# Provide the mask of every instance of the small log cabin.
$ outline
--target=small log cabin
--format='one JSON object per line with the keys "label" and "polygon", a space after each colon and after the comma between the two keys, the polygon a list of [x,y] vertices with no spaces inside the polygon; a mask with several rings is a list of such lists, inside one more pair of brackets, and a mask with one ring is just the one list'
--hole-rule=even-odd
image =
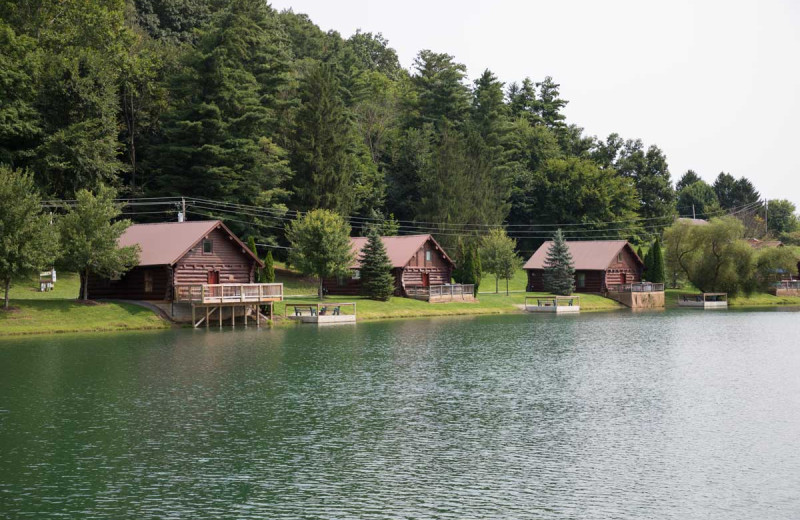
{"label": "small log cabin", "polygon": [[[453,270],[455,266],[453,262],[442,248],[430,234],[422,235],[390,236],[381,237],[391,264],[395,282],[395,296],[407,296],[406,288],[411,287],[428,287],[434,285],[442,285],[450,283]],[[353,237],[351,241],[351,247],[356,259],[350,267],[350,276],[343,278],[331,278],[323,280],[323,288],[330,295],[356,295],[360,293],[360,259],[361,251],[368,241],[366,237]]]}
{"label": "small log cabin", "polygon": [[263,263],[219,220],[130,225],[118,242],[121,247],[138,244],[140,248],[139,264],[116,281],[90,274],[88,284],[89,298],[127,299],[169,302],[173,300],[173,286],[180,284],[218,284],[253,283],[256,267],[263,267]]}
{"label": "small log cabin", "polygon": [[[574,262],[576,292],[601,293],[606,291],[609,285],[641,282],[644,264],[627,241],[571,241],[567,243]],[[548,240],[531,257],[524,266],[528,275],[527,292],[544,292],[544,264],[552,242]]]}

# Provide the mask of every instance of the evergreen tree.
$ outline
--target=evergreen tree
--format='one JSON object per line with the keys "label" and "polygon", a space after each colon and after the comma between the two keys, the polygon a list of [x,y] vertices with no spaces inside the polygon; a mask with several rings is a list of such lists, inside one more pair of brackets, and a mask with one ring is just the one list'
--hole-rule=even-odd
{"label": "evergreen tree", "polygon": [[381,238],[374,229],[369,235],[367,242],[362,251],[360,260],[361,266],[361,291],[363,295],[371,299],[382,301],[387,301],[394,292],[394,277],[391,272],[392,266]]}
{"label": "evergreen tree", "polygon": [[170,111],[165,115],[162,144],[155,150],[149,166],[158,181],[158,191],[166,195],[193,195],[205,198],[262,206],[272,206],[284,200],[286,194],[280,184],[290,175],[284,152],[269,136],[277,127],[276,114],[279,92],[285,84],[288,64],[285,52],[276,36],[274,15],[264,3],[257,0],[235,0],[213,16],[212,21],[199,35],[197,45],[185,55],[181,72],[175,76],[171,89],[175,99]]}
{"label": "evergreen tree", "polygon": [[275,273],[273,256],[271,250],[268,250],[267,254],[264,260],[265,266],[262,271],[262,283],[275,283]]}
{"label": "evergreen tree", "polygon": [[291,163],[295,173],[293,184],[295,201],[299,209],[327,209],[348,215],[355,206],[353,186],[353,165],[350,151],[352,140],[352,125],[342,98],[340,83],[332,66],[317,62],[304,74],[299,91],[301,105],[296,115]]}
{"label": "evergreen tree", "polygon": [[666,279],[666,274],[665,265],[660,238],[657,237],[650,250],[652,253],[650,272],[648,276],[648,281],[655,283],[665,283]]}
{"label": "evergreen tree", "polygon": [[703,180],[692,170],[688,170],[679,180],[676,185],[676,191],[679,192],[688,186],[698,181]]}
{"label": "evergreen tree", "polygon": [[534,83],[529,78],[525,78],[521,84],[513,83],[508,88],[507,95],[509,102],[509,109],[513,118],[522,118],[532,125],[541,123],[541,117],[537,112],[538,106],[536,98],[536,92]]}
{"label": "evergreen tree", "polygon": [[571,295],[575,289],[575,271],[572,257],[562,232],[559,228],[555,234],[547,255],[544,265],[544,284],[545,290],[553,294],[565,296]]}
{"label": "evergreen tree", "polygon": [[637,256],[644,261],[644,255],[641,247],[640,245],[637,249]]}
{"label": "evergreen tree", "polygon": [[644,264],[642,276],[644,280],[648,281],[652,281],[650,277],[653,272],[653,251],[651,247],[642,259]]}
{"label": "evergreen tree", "polygon": [[428,50],[421,50],[415,59],[414,64],[415,72],[411,79],[417,95],[416,108],[418,112],[418,123],[430,122],[438,125],[445,121],[458,125],[463,122],[469,112],[470,100],[468,87],[464,84],[466,76],[466,66],[453,61],[453,56]]}
{"label": "evergreen tree", "polygon": [[552,77],[548,76],[542,82],[535,83],[539,90],[538,102],[537,107],[539,115],[544,124],[553,129],[562,129],[565,125],[564,121],[567,117],[562,114],[562,109],[569,103],[565,100],[561,99],[559,91],[560,85],[555,83]]}
{"label": "evergreen tree", "polygon": [[[248,247],[253,254],[258,258],[259,258],[256,244],[254,236],[250,235],[247,242]],[[259,267],[256,267],[254,275],[255,281],[257,283],[265,283],[263,279],[264,278],[263,269]]]}
{"label": "evergreen tree", "polygon": [[679,215],[686,217],[692,217],[693,215],[700,219],[707,219],[716,216],[720,213],[720,206],[717,197],[713,188],[704,181],[700,180],[683,188],[678,194],[678,199],[677,204]]}

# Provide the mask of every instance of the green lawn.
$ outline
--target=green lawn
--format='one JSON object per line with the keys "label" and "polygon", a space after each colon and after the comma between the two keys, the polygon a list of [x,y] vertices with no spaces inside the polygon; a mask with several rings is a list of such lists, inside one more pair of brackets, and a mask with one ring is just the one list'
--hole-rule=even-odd
{"label": "green lawn", "polygon": [[315,279],[306,277],[295,271],[287,269],[284,263],[279,262],[274,263],[276,277],[275,282],[284,284],[284,294],[288,296],[303,296],[316,295],[318,292],[318,286]]}
{"label": "green lawn", "polygon": [[79,292],[79,277],[73,273],[59,273],[54,290],[49,292],[38,292],[38,277],[15,281],[10,292],[12,310],[6,311],[0,310],[0,336],[11,335],[64,332],[83,332],[169,328],[170,324],[163,320],[150,310],[135,305],[124,303],[95,303],[87,304],[74,301]]}
{"label": "green lawn", "polygon": [[[527,285],[527,272],[522,269],[518,269],[509,281],[508,289],[512,292],[525,292]],[[479,293],[490,293],[494,294],[495,290],[495,276],[489,273],[482,273],[481,282],[479,289]],[[505,293],[506,287],[506,281],[502,279],[499,282],[499,293]]]}
{"label": "green lawn", "polygon": [[[519,306],[523,304],[526,294],[516,293],[509,296],[490,294],[479,294],[479,302],[471,303],[450,302],[446,303],[429,303],[413,299],[393,297],[387,302],[372,301],[361,297],[344,297],[330,296],[323,302],[329,304],[339,302],[355,302],[357,307],[357,313],[359,320],[437,316],[473,315],[484,314],[500,314],[522,312]],[[602,311],[623,309],[623,306],[612,300],[596,295],[580,295],[581,311]],[[320,301],[311,297],[306,299],[293,299],[286,303],[305,303],[316,304]],[[275,303],[275,312],[282,316],[284,312],[284,303]],[[527,296],[545,296],[545,293],[527,293]]]}

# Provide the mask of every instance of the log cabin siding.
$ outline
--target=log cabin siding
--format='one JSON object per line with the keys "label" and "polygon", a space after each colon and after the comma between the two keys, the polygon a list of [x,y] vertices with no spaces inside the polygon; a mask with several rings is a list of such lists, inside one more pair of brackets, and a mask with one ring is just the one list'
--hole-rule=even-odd
{"label": "log cabin siding", "polygon": [[[210,232],[207,237],[197,242],[175,265],[174,284],[191,284],[208,283],[209,273],[215,271],[219,272],[219,283],[252,283],[255,270],[255,262],[246,254],[235,240],[222,230],[218,228]],[[203,240],[210,240],[213,246],[212,253],[203,253]]]}

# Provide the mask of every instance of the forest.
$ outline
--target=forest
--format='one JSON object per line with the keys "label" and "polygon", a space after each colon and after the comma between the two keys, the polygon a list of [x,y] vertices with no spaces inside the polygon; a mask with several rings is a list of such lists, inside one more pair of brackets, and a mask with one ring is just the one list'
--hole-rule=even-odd
{"label": "forest", "polygon": [[456,56],[420,49],[409,71],[401,66],[397,54],[380,33],[358,32],[347,38],[334,31],[324,32],[304,14],[275,10],[262,0],[0,0],[0,161],[5,168],[29,172],[44,199],[54,207],[85,189],[93,191],[112,186],[126,204],[124,215],[138,222],[174,220],[185,203],[187,219],[221,218],[240,235],[285,251],[285,223],[312,209],[328,209],[345,217],[357,234],[377,225],[401,234],[431,232],[445,245],[504,227],[524,256],[561,227],[567,240],[625,238],[641,244],[651,240],[679,216],[704,218],[731,213],[740,216],[749,235],[798,239],[797,210],[790,201],[771,201],[767,222],[761,195],[748,179],[722,172],[711,185],[690,170],[673,179],[664,152],[655,144],[615,134],[603,138],[587,135],[579,125],[568,120],[556,78],[521,78],[506,85],[488,68],[472,80]]}

